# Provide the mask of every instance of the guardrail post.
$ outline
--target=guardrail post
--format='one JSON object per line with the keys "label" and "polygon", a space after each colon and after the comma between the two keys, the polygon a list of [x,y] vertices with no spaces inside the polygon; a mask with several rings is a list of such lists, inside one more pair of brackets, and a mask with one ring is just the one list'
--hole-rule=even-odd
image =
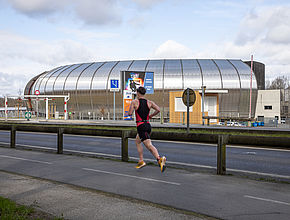
{"label": "guardrail post", "polygon": [[11,148],[15,148],[16,144],[16,127],[15,126],[11,126],[10,139],[10,146]]}
{"label": "guardrail post", "polygon": [[121,149],[122,153],[122,161],[128,162],[127,161],[129,160],[128,151],[128,143],[129,131],[122,131],[122,151]]}
{"label": "guardrail post", "polygon": [[220,175],[225,175],[226,173],[226,145],[228,141],[228,135],[218,135],[218,139],[217,154],[217,174]]}
{"label": "guardrail post", "polygon": [[59,154],[63,154],[63,128],[59,128],[58,130],[57,139],[58,142],[57,147],[57,153]]}

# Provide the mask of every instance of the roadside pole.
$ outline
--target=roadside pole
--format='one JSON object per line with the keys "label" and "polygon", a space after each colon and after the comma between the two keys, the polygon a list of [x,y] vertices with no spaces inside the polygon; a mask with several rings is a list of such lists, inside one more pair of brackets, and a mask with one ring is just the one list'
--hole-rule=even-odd
{"label": "roadside pole", "polygon": [[46,120],[48,120],[48,98],[45,98],[46,104]]}
{"label": "roadside pole", "polygon": [[110,92],[113,92],[113,98],[114,96],[113,103],[113,120],[115,120],[115,104],[116,100],[115,95],[116,91],[119,92],[119,80],[117,79],[111,79],[110,82]]}
{"label": "roadside pole", "polygon": [[205,94],[205,90],[206,86],[202,86],[201,89],[202,87],[202,125],[206,124],[205,123],[204,114],[204,108],[205,102],[204,104],[205,100],[204,96]]}
{"label": "roadside pole", "polygon": [[63,119],[67,120],[68,118],[67,104],[67,103],[69,99],[69,95],[68,93],[68,97],[64,97],[64,114],[65,118]]}
{"label": "roadside pole", "polygon": [[189,133],[189,88],[187,88],[187,133]]}
{"label": "roadside pole", "polygon": [[251,68],[250,83],[250,96],[249,111],[249,119],[251,119],[251,109],[252,95],[252,80],[253,66],[253,55],[251,55]]}
{"label": "roadside pole", "polygon": [[182,98],[183,104],[187,106],[187,135],[189,132],[189,107],[193,106],[196,100],[196,96],[194,91],[192,89],[188,88],[185,90],[184,91],[182,95]]}
{"label": "roadside pole", "polygon": [[[36,98],[36,109],[37,115],[36,116],[38,121],[39,114],[39,110],[38,103],[39,105],[39,100],[40,99]],[[35,93],[36,96],[39,96],[40,95],[40,91],[38,90],[36,90]]]}
{"label": "roadside pole", "polygon": [[39,113],[39,109],[38,111],[39,106],[38,108],[39,100],[37,97],[36,102],[36,116],[38,121]]}
{"label": "roadside pole", "polygon": [[113,113],[113,120],[115,120],[115,90],[114,92],[114,100]]}
{"label": "roadside pole", "polygon": [[5,121],[9,120],[8,119],[8,100],[6,95],[5,97]]}

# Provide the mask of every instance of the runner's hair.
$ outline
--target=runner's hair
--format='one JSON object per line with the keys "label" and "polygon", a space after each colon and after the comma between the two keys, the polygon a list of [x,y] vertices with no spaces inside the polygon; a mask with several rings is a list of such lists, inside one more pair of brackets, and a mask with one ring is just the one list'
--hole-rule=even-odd
{"label": "runner's hair", "polygon": [[141,94],[141,95],[145,95],[146,91],[147,90],[143,87],[139,87],[137,90],[137,92]]}

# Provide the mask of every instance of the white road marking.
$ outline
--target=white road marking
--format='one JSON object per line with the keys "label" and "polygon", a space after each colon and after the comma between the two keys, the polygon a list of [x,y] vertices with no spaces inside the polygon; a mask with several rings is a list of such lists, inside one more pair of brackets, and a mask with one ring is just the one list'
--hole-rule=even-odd
{"label": "white road marking", "polygon": [[[216,169],[216,167],[204,165],[193,164],[189,163],[176,162],[172,161],[166,161],[166,164],[174,164],[178,165],[189,166],[203,168],[212,169]],[[145,158],[146,161],[156,162],[156,159],[147,159]],[[139,160],[139,158],[135,157],[130,157],[130,159]]]}
{"label": "white road marking", "polygon": [[27,159],[23,158],[10,156],[4,155],[0,155],[0,157],[5,158],[19,160],[28,161],[38,163],[48,164],[52,164],[54,163],[42,161],[36,160]]}
{"label": "white road marking", "polygon": [[[288,149],[277,149],[273,148],[257,147],[247,146],[231,145],[227,145],[227,148],[233,148],[250,149],[260,150],[273,151],[279,151],[290,152],[290,150]],[[211,143],[193,142],[175,141],[157,140],[151,140],[154,142],[176,143],[180,143],[190,145],[200,145],[211,146],[216,147],[217,146],[217,142],[216,144]]]}
{"label": "white road marking", "polygon": [[257,197],[246,195],[243,196],[246,198],[254,199],[259,200],[269,202],[280,204],[286,205],[290,206],[290,203],[280,201],[269,199]]}
{"label": "white road marking", "polygon": [[[110,157],[121,158],[121,156],[111,154],[107,154],[94,152],[78,151],[74,150],[64,150],[64,152],[67,152],[80,153],[94,155],[105,156]],[[21,146],[31,148],[41,149],[50,150],[57,150],[54,148],[44,147],[38,146],[26,145],[22,144],[18,144],[18,146]],[[3,143],[1,142],[0,142],[1,145]]]}
{"label": "white road marking", "polygon": [[244,170],[234,169],[227,168],[226,170],[229,171],[238,172],[250,174],[254,174],[259,175],[266,176],[279,178],[290,179],[290,176],[282,175],[275,174],[269,173],[257,172]]}
{"label": "white road marking", "polygon": [[128,177],[138,179],[149,181],[158,182],[168,184],[174,185],[178,185],[178,186],[182,184],[174,182],[171,182],[160,180],[149,178],[141,177],[130,175],[118,173],[105,171],[101,170],[92,169],[88,168],[81,168],[84,170],[96,172],[108,174],[121,176],[126,177]]}
{"label": "white road marking", "polygon": [[[238,172],[242,173],[259,175],[272,177],[275,178],[290,179],[290,176],[274,174],[270,173],[257,172],[253,171],[243,170],[227,168],[226,170],[229,171]],[[212,169],[216,169],[216,167],[214,166],[203,165],[188,163],[178,162],[170,161],[166,161],[167,164],[173,164],[185,166],[201,168]],[[99,153],[82,151],[70,150],[64,150],[64,152],[72,152],[88,154],[93,155],[105,156],[110,157],[120,158],[122,157],[118,155]],[[52,150],[57,150],[53,148],[28,145],[19,145],[21,146],[33,148],[45,149]],[[146,161],[157,162],[155,161],[157,160],[144,158]],[[136,160],[140,159],[135,157],[130,157],[130,159]],[[0,144],[9,144],[7,143],[6,143],[0,142]]]}
{"label": "white road marking", "polygon": [[110,154],[101,153],[89,152],[83,151],[69,150],[64,150],[64,152],[68,152],[83,153],[93,155],[106,156],[110,157],[121,158],[121,156]]}
{"label": "white road marking", "polygon": [[242,152],[242,154],[251,155],[256,155],[258,153],[254,152],[250,151],[251,152]]}
{"label": "white road marking", "polygon": [[[257,172],[245,170],[234,169],[228,168],[226,170],[228,171],[244,173],[249,174],[253,174],[257,175],[273,177],[278,178],[286,179],[290,179],[290,176],[274,174],[270,173]],[[203,168],[210,169],[217,169],[217,167],[213,166],[202,165],[189,163],[184,163],[180,162],[168,161],[167,159],[166,163],[169,164],[173,164],[186,166],[193,167]],[[154,162],[157,160],[147,159],[145,158],[146,161],[150,161]],[[130,159],[133,159],[138,160],[138,158],[134,157],[130,157]]]}

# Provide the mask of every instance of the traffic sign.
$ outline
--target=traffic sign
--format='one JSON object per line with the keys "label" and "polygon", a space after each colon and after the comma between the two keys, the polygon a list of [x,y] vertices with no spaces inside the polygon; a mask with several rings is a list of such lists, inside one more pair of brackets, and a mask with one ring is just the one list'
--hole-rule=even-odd
{"label": "traffic sign", "polygon": [[195,103],[196,99],[196,96],[194,90],[193,90],[189,88],[188,88],[185,90],[184,91],[182,97],[182,98],[183,103],[187,106],[187,90],[190,90],[189,91],[189,106],[191,106]]}
{"label": "traffic sign", "polygon": [[25,117],[26,119],[30,119],[32,115],[31,112],[25,112]]}
{"label": "traffic sign", "polygon": [[117,79],[111,79],[110,82],[110,91],[119,91],[119,80]]}
{"label": "traffic sign", "polygon": [[39,90],[35,90],[35,95],[40,95],[40,91]]}

